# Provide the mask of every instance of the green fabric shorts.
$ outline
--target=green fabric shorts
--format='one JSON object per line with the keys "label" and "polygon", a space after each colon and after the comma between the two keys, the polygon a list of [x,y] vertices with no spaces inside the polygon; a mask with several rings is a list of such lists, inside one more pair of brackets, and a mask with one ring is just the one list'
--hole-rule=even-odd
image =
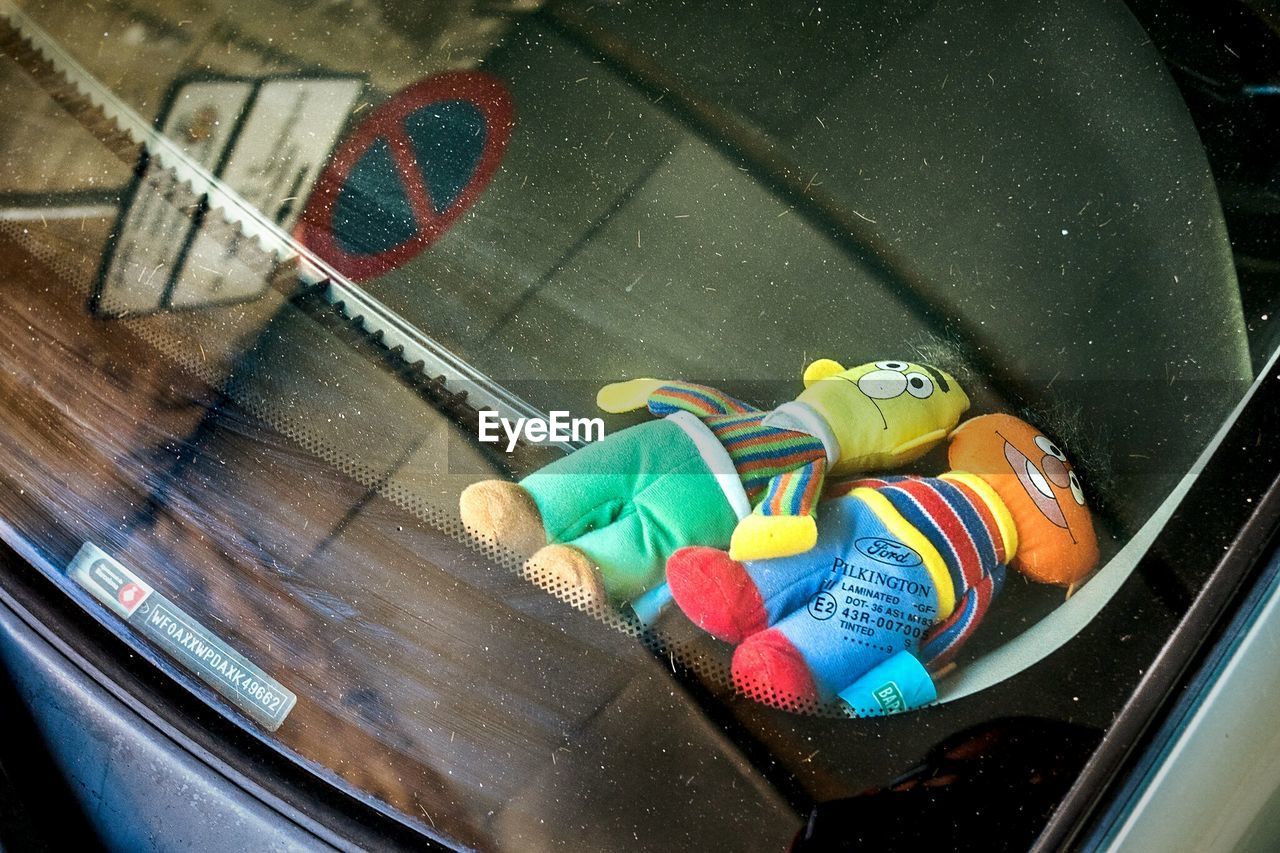
{"label": "green fabric shorts", "polygon": [[662,582],[665,576],[665,560],[677,549],[691,544],[727,548],[738,517],[695,442],[680,424],[669,418],[647,422],[619,431],[556,461],[521,481],[539,508],[550,542],[568,544],[579,549],[600,567],[606,591],[615,602],[628,601]]}

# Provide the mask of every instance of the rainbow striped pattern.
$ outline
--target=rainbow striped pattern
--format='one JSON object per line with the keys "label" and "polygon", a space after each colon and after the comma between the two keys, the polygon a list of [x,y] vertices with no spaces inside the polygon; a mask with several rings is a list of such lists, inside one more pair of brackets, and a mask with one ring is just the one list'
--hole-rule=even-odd
{"label": "rainbow striped pattern", "polygon": [[810,514],[816,506],[821,493],[827,462],[825,449],[820,439],[803,433],[763,425],[766,413],[712,388],[691,383],[671,382],[660,387],[648,397],[648,411],[657,416],[665,416],[681,410],[690,412],[704,421],[727,451],[741,480],[749,500],[759,514],[800,516]]}
{"label": "rainbow striped pattern", "polygon": [[680,410],[688,411],[701,418],[719,415],[758,412],[756,408],[740,401],[716,389],[692,383],[678,382],[668,382],[657,389],[648,397],[648,409],[655,416],[664,417]]}
{"label": "rainbow striped pattern", "polygon": [[942,557],[954,584],[957,606],[947,619],[935,626],[922,642],[919,658],[931,670],[936,670],[950,661],[980,623],[1004,581],[1006,557],[1004,543],[995,517],[986,503],[966,484],[948,479],[895,476],[863,479],[848,485],[874,488],[888,500],[895,510],[931,542]]}

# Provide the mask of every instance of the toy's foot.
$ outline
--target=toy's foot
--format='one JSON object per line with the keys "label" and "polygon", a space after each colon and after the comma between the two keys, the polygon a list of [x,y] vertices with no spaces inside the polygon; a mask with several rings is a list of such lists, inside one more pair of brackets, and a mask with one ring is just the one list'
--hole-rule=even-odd
{"label": "toy's foot", "polygon": [[666,569],[668,585],[678,606],[692,622],[716,638],[735,644],[768,627],[768,616],[758,588],[747,573],[744,565],[718,549],[697,546],[681,548],[669,557]]}
{"label": "toy's foot", "polygon": [[777,630],[768,630],[754,634],[735,650],[732,661],[732,678],[737,689],[760,702],[789,710],[812,707],[818,702],[819,694],[809,668],[801,654],[788,638]]}
{"label": "toy's foot", "polygon": [[499,479],[471,484],[460,495],[460,517],[468,532],[479,541],[508,549],[526,558],[548,543],[538,507],[528,492],[518,484]]}
{"label": "toy's foot", "polygon": [[583,609],[592,609],[608,606],[608,598],[599,571],[588,557],[576,548],[561,544],[552,544],[539,549],[525,564],[523,576],[549,592]]}

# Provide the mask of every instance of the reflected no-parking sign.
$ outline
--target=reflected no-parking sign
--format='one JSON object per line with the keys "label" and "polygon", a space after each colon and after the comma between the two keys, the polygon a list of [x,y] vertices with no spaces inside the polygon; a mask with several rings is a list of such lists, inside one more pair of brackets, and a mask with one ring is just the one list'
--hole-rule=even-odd
{"label": "reflected no-parking sign", "polygon": [[449,73],[425,79],[402,90],[368,116],[341,145],[315,185],[298,227],[299,239],[333,267],[355,281],[365,281],[400,266],[435,242],[475,201],[499,167],[513,126],[513,105],[505,85],[493,75],[470,71]]}

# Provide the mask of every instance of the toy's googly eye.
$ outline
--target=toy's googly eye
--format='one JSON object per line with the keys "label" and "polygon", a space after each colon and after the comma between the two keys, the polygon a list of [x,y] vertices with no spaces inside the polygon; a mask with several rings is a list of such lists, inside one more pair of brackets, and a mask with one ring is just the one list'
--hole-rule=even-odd
{"label": "toy's googly eye", "polygon": [[888,369],[879,369],[864,375],[857,380],[858,387],[865,395],[873,399],[890,399],[900,396],[907,388],[907,378],[903,373]]}
{"label": "toy's googly eye", "polygon": [[934,385],[932,380],[924,374],[917,372],[906,373],[906,389],[912,396],[921,399],[931,396],[934,390]]}
{"label": "toy's googly eye", "polygon": [[909,366],[907,363],[899,361],[882,361],[873,363],[875,367],[882,370],[888,370],[901,372],[905,372]]}
{"label": "toy's googly eye", "polygon": [[1036,445],[1044,452],[1055,457],[1060,461],[1065,463],[1067,460],[1066,454],[1045,436],[1036,436],[1034,440]]}
{"label": "toy's googly eye", "polygon": [[1085,500],[1082,487],[1074,471],[1069,473],[1069,484],[1073,497],[1079,506],[1085,506]]}

